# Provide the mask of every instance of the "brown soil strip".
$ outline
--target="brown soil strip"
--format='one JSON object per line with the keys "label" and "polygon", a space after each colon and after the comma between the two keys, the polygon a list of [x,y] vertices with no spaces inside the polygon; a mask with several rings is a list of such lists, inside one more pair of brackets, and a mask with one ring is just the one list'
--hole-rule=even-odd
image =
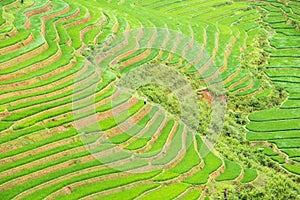
{"label": "brown soil strip", "polygon": [[9,46],[1,48],[0,51],[0,55],[2,54],[6,54],[17,50],[21,48],[22,47],[26,46],[31,43],[32,43],[32,42],[34,38],[32,33],[24,40]]}
{"label": "brown soil strip", "polygon": [[[31,173],[12,180],[5,183],[0,186],[0,188],[2,188],[5,190],[11,189],[14,186],[26,183],[26,182],[39,177],[44,176],[53,172],[70,167],[78,162],[83,163],[91,161],[95,159],[92,155],[88,155],[90,156],[79,157],[81,158],[66,161],[62,163]],[[49,162],[50,159],[57,159],[59,158],[56,154],[55,156],[57,157],[52,157],[43,159],[41,160],[37,160],[40,162],[36,163],[32,162],[25,165],[20,168],[14,169],[7,172],[6,176],[8,175],[12,175],[17,172],[24,170],[29,169],[40,164],[42,164],[42,160],[44,162]],[[75,149],[77,150],[73,150],[69,153],[77,153],[82,152],[86,150],[84,146],[80,148]],[[60,153],[60,157],[63,157],[67,155],[67,152]]]}
{"label": "brown soil strip", "polygon": [[70,8],[69,4],[66,8],[58,12],[52,13],[48,15],[42,17],[42,27],[41,32],[44,37],[45,37],[46,33],[46,29],[45,22],[51,19],[64,14],[68,12],[69,12]]}
{"label": "brown soil strip", "polygon": [[[17,72],[4,75],[0,77],[0,81],[10,80],[18,78],[29,73],[46,67],[50,64],[57,61],[62,57],[62,53],[59,47],[58,46],[58,51],[53,55],[50,57],[46,59],[36,63],[30,66],[30,68],[27,67],[17,71]],[[18,82],[5,85],[3,85],[4,88],[8,90],[22,87],[31,85],[32,84],[39,82],[41,80],[37,80],[37,77],[33,77],[32,79],[21,81],[23,82]],[[48,76],[50,75],[43,75],[39,77]]]}
{"label": "brown soil strip", "polygon": [[122,142],[119,146],[122,148],[124,148],[131,144],[131,143],[135,141],[141,137],[143,138],[143,134],[144,134],[148,131],[149,127],[156,121],[156,119],[162,114],[158,111],[151,119],[146,125],[138,134],[133,136],[128,140],[123,143]]}
{"label": "brown soil strip", "polygon": [[151,47],[153,44],[157,36],[157,32],[155,32],[151,38],[148,44],[148,46],[147,50],[138,55],[133,58],[129,59],[124,62],[122,62],[122,66],[118,69],[121,70],[127,67],[128,66],[133,64],[148,57],[150,55],[151,51]]}
{"label": "brown soil strip", "polygon": [[238,76],[241,70],[240,66],[234,73],[224,80],[223,79],[222,84],[226,84],[230,82],[236,77]]}
{"label": "brown soil strip", "polygon": [[233,94],[237,94],[243,92],[244,92],[251,89],[254,85],[254,80],[252,79],[250,83],[245,87],[237,90],[233,92]]}
{"label": "brown soil strip", "polygon": [[[46,131],[48,130],[41,130],[41,131],[20,137],[14,140],[12,140],[2,144],[0,144],[0,153],[3,153],[18,149],[23,147],[34,142],[41,140],[44,138],[50,137],[57,133]],[[10,134],[13,134],[13,132],[10,132]]]}
{"label": "brown soil strip", "polygon": [[245,77],[234,83],[230,85],[227,89],[229,90],[240,84],[242,84],[242,83],[252,77],[246,76]]}
{"label": "brown soil strip", "polygon": [[161,134],[163,129],[167,123],[169,119],[166,116],[164,120],[165,121],[163,121],[158,129],[151,139],[150,142],[149,140],[146,146],[142,148],[137,150],[136,153],[139,154],[143,153],[150,150],[153,145],[157,140],[158,138]]}
{"label": "brown soil strip", "polygon": [[[37,117],[45,114],[50,112],[54,112],[62,109],[71,107],[73,106],[73,102],[70,103],[56,107],[40,112],[33,115],[29,116],[17,121],[15,124],[16,125],[22,124],[27,121],[33,119]],[[24,109],[20,109],[21,111],[25,111],[29,108],[22,108]],[[82,101],[84,101],[84,99],[81,100],[77,102],[78,104]],[[92,76],[90,77],[96,76],[96,74],[95,74]],[[76,94],[78,95],[81,93]],[[87,97],[85,98],[90,98],[88,97]],[[83,90],[82,92],[84,92]],[[59,101],[58,99],[57,101]]]}
{"label": "brown soil strip", "polygon": [[[83,24],[87,22],[91,19],[91,16],[89,12],[88,12],[86,16],[85,17],[81,19],[68,24],[64,25],[64,28],[67,29],[71,27],[76,26]],[[79,13],[80,15],[80,12]]]}
{"label": "brown soil strip", "polygon": [[156,59],[157,59],[161,60],[160,59],[163,54],[167,44],[170,39],[170,34],[167,24],[165,24],[165,30],[168,32],[160,48],[159,54],[157,55]]}
{"label": "brown soil strip", "polygon": [[151,163],[152,162],[156,160],[163,159],[161,158],[165,157],[165,155],[168,149],[175,134],[177,130],[178,124],[175,120],[175,123],[168,137],[166,142],[161,151],[162,152],[160,152],[156,155],[150,158]]}
{"label": "brown soil strip", "polygon": [[130,50],[129,50],[123,54],[120,55],[113,59],[110,63],[110,65],[111,67],[117,64],[120,60],[129,56],[135,53],[139,48],[140,47],[139,42],[142,37],[144,33],[144,29],[140,29],[140,30],[137,36],[136,37],[136,45],[134,49]]}
{"label": "brown soil strip", "polygon": [[221,175],[219,174],[221,174],[225,171],[226,167],[224,162],[223,159],[219,158],[222,160],[222,164],[217,170],[213,172],[209,175],[209,179],[208,182],[212,181],[213,180],[219,176]]}
{"label": "brown soil strip", "polygon": [[184,157],[186,153],[186,144],[187,130],[186,125],[182,134],[182,147],[177,154],[177,156],[169,163],[164,166],[165,169],[169,169],[175,167]]}
{"label": "brown soil strip", "polygon": [[55,148],[58,147],[62,146],[66,144],[70,144],[73,143],[74,138],[69,138],[65,139],[48,144],[34,149],[29,151],[23,152],[14,156],[8,157],[0,160],[0,165],[2,165],[16,161],[20,159],[25,158],[29,156],[37,155],[38,154]]}
{"label": "brown soil strip", "polygon": [[84,35],[89,31],[96,28],[104,25],[107,21],[106,17],[105,16],[104,14],[101,20],[100,18],[95,24],[92,24],[86,27],[81,30],[80,31],[80,38],[82,42],[82,45],[79,50],[80,51],[88,45],[89,44],[85,44],[83,43],[84,39]]}
{"label": "brown soil strip", "polygon": [[233,181],[238,182],[239,182],[243,179],[244,175],[244,170],[241,166],[241,171],[238,177]]}
{"label": "brown soil strip", "polygon": [[52,9],[52,5],[50,1],[48,1],[48,3],[43,7],[32,10],[29,11],[25,13],[26,18],[26,22],[25,22],[24,26],[26,29],[30,29],[31,25],[31,23],[29,19],[29,18],[35,15],[36,15],[50,11]]}
{"label": "brown soil strip", "polygon": [[[145,105],[147,106],[141,109],[131,117],[117,126],[105,132],[105,133],[108,137],[112,137],[127,131],[128,130],[132,127],[146,115],[148,114],[151,108],[149,105]],[[130,102],[129,102],[130,104],[132,103]],[[136,101],[135,99],[134,101]]]}
{"label": "brown soil strip", "polygon": [[21,55],[4,62],[3,61],[0,65],[0,70],[2,70],[13,66],[21,62],[23,62],[32,58],[33,58],[38,55],[42,52],[48,49],[49,47],[48,43],[44,42],[41,46],[38,47],[33,50]]}
{"label": "brown soil strip", "polygon": [[[19,104],[22,103],[30,101],[42,99],[50,97],[63,93],[67,91],[75,89],[74,88],[74,86],[72,85],[70,86],[69,86],[60,90],[55,91],[50,93],[45,94],[32,97],[30,97],[22,99],[9,103],[9,105],[14,106]],[[37,88],[35,90],[33,89],[35,91],[31,91],[33,92],[37,92],[41,89]],[[87,68],[85,68],[81,70],[83,71],[83,72],[87,70]],[[52,84],[50,84],[51,88],[55,86],[52,86]],[[73,78],[75,78],[77,77],[73,77],[75,76],[73,75],[72,74]],[[64,83],[62,81],[58,81],[60,82]],[[60,83],[56,84],[58,85]],[[27,92],[30,93],[31,93],[31,92]],[[8,94],[10,94],[9,92]],[[74,64],[75,66],[75,63]]]}
{"label": "brown soil strip", "polygon": [[[43,160],[56,159],[69,154],[66,153],[68,152],[75,153],[73,152],[79,149],[83,150],[86,148],[82,147],[79,147],[72,150],[68,150],[51,156],[46,158],[40,159],[36,161],[29,163],[7,171],[6,170],[4,174],[2,173],[4,172],[0,173],[0,177],[6,176],[9,173],[15,173],[21,170],[23,170],[29,167],[35,166],[39,164],[39,163],[43,163]],[[11,160],[5,162],[5,159],[1,160],[2,163],[4,161],[5,163],[9,162],[14,161],[23,157],[25,157],[29,155],[33,155],[41,152],[44,150],[49,150],[54,148],[58,145],[55,143],[59,143],[58,147],[59,145],[60,147],[62,143],[60,142],[55,142],[46,146],[27,152],[22,153],[22,155],[20,154],[13,157],[13,159],[11,158],[7,158]],[[63,143],[69,143],[70,140],[74,142],[74,139],[76,140],[76,138],[71,138],[71,139],[62,140]],[[51,145],[55,144],[55,146],[53,146]],[[44,148],[47,147],[46,149]],[[52,130],[54,130],[53,128]],[[34,164],[35,163],[37,164]]]}
{"label": "brown soil strip", "polygon": [[[62,182],[62,181],[70,179],[79,175],[91,172],[97,172],[97,171],[105,169],[106,167],[102,165],[103,166],[97,166],[85,169],[71,173],[64,176],[62,176],[56,179],[51,180],[42,184],[25,191],[21,193],[17,196],[15,198],[16,200],[18,199],[22,199],[26,196],[31,194],[36,191],[46,187],[48,187],[55,184]],[[73,185],[69,185],[70,188],[73,189],[72,186]],[[104,178],[107,176],[102,176],[100,177]],[[53,194],[55,194],[54,192]],[[63,188],[62,189],[63,191]]]}
{"label": "brown soil strip", "polygon": [[171,61],[172,58],[174,53],[172,52],[176,52],[176,48],[177,49],[180,42],[182,38],[182,36],[180,33],[176,39],[175,43],[172,49],[171,48],[171,52],[169,52],[169,55],[167,59],[166,59],[168,62]]}
{"label": "brown soil strip", "polygon": [[1,95],[0,94],[0,98],[8,98],[17,95],[23,95],[45,90],[50,89],[61,84],[71,80],[73,80],[78,76],[79,72],[78,72],[59,80],[50,84],[35,88],[23,90],[21,91],[12,92]]}
{"label": "brown soil strip", "polygon": [[119,29],[119,25],[120,26],[118,21],[116,17],[115,18],[116,21],[112,28],[112,33],[115,34],[116,34]]}
{"label": "brown soil strip", "polygon": [[154,191],[159,189],[162,188],[162,185],[158,187],[147,191],[143,193],[136,198],[135,199],[135,200],[139,200],[146,195],[152,192],[154,192]]}
{"label": "brown soil strip", "polygon": [[225,52],[224,60],[224,64],[219,70],[220,75],[222,73],[227,69],[228,65],[228,59],[231,53],[231,51],[234,46],[234,45],[239,38],[240,36],[240,32],[237,37],[235,37],[231,40],[227,49]]}

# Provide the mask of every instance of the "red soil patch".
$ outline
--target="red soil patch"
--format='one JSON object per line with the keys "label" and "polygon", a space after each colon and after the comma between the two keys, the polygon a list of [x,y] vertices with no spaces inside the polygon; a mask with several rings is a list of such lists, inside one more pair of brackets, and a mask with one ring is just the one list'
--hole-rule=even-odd
{"label": "red soil patch", "polygon": [[64,190],[66,194],[71,194],[72,192],[72,191],[71,187],[67,186],[68,187],[64,187]]}

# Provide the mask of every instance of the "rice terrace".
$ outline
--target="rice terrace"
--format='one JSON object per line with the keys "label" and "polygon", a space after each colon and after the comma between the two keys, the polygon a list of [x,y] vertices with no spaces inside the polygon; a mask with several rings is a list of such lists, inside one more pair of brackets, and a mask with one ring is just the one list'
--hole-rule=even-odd
{"label": "rice terrace", "polygon": [[0,0],[0,200],[39,199],[163,200],[230,199],[300,199],[300,0],[71,0]]}

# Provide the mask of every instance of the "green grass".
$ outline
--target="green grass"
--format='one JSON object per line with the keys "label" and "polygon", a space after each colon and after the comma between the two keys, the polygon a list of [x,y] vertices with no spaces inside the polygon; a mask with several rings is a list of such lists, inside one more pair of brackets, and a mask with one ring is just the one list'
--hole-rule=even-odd
{"label": "green grass", "polygon": [[175,198],[185,191],[186,189],[190,187],[190,185],[183,183],[176,183],[169,186],[162,187],[150,192],[145,195],[141,197],[141,200],[150,200],[154,199],[163,200],[170,200]]}
{"label": "green grass", "polygon": [[154,180],[158,181],[162,181],[166,180],[171,179],[187,172],[197,165],[200,164],[200,160],[201,161],[198,155],[192,142],[193,141],[193,137],[191,133],[189,132],[188,131],[186,146],[187,146],[187,150],[186,153],[180,162],[172,168],[168,169],[162,174],[161,174],[154,179]]}
{"label": "green grass", "polygon": [[187,194],[185,194],[182,198],[182,200],[195,200],[199,199],[200,195],[201,195],[201,191],[200,190],[192,189],[190,190],[189,190]]}
{"label": "green grass", "polygon": [[125,185],[135,182],[143,180],[146,180],[153,177],[159,173],[161,172],[159,171],[155,171],[151,172],[147,172],[142,174],[134,174],[129,176],[121,177],[120,177],[116,179],[109,180],[98,182],[92,184],[88,184],[78,188],[75,188],[70,195],[62,195],[56,198],[59,200],[60,199],[64,199],[67,197],[69,200],[81,198],[88,195],[98,192]]}
{"label": "green grass", "polygon": [[271,156],[271,159],[281,164],[285,163],[285,159],[283,157],[279,156]]}
{"label": "green grass", "polygon": [[248,183],[256,179],[257,175],[258,175],[256,170],[255,169],[245,168],[244,171],[244,175],[242,181],[241,179],[241,183]]}
{"label": "green grass", "polygon": [[154,144],[153,145],[150,150],[145,153],[136,156],[143,157],[150,157],[159,153],[162,149],[166,142],[171,130],[172,130],[173,127],[175,122],[173,121],[175,120],[169,120]]}
{"label": "green grass", "polygon": [[298,131],[276,131],[272,132],[247,132],[247,134],[246,136],[248,140],[268,140],[277,139],[294,138],[298,138],[300,137],[298,133]]}
{"label": "green grass", "polygon": [[274,121],[258,122],[252,122],[246,125],[246,128],[251,131],[262,132],[279,131],[296,130],[300,130],[300,119],[293,119],[289,120],[285,120],[277,121],[276,122],[275,124]]}
{"label": "green grass", "polygon": [[179,174],[182,174],[189,171],[191,169],[197,165],[200,164],[201,160],[199,157],[199,156],[195,149],[193,142],[194,137],[193,139],[192,133],[188,132],[186,139],[187,140],[186,145],[187,150],[185,155],[181,161],[176,165],[172,168],[170,170],[171,172],[175,172]]}
{"label": "green grass", "polygon": [[164,173],[159,175],[152,180],[157,181],[159,182],[169,180],[179,176],[180,174],[169,171],[165,171]]}
{"label": "green grass", "polygon": [[282,166],[289,171],[295,174],[296,174],[300,175],[300,169],[299,165],[285,164],[282,165]]}
{"label": "green grass", "polygon": [[[48,138],[31,144],[14,150],[3,153],[0,155],[0,159],[1,159],[19,154],[20,153],[22,153],[42,146],[48,144],[68,138],[75,137],[73,136],[77,135],[77,131],[75,129],[71,129],[64,132],[62,133],[64,134],[56,134],[51,137]],[[0,169],[1,172],[5,166],[1,166]],[[14,163],[14,162],[10,164],[16,165]]]}
{"label": "green grass", "polygon": [[212,153],[210,152],[203,158],[204,160],[205,165],[204,166],[201,170],[197,172],[193,175],[185,179],[184,182],[197,185],[206,183],[208,179],[210,174],[219,168],[222,164],[221,160]]}
{"label": "green grass", "polygon": [[148,184],[146,185],[140,185],[133,188],[127,189],[123,191],[119,192],[104,196],[101,197],[101,200],[120,200],[118,199],[127,200],[131,200],[136,198],[142,194],[150,190],[157,188],[160,185],[158,184]]}
{"label": "green grass", "polygon": [[216,179],[216,181],[233,180],[237,178],[241,172],[242,169],[239,164],[236,163],[228,160],[224,160],[226,168],[224,172],[219,176]]}
{"label": "green grass", "polygon": [[143,101],[140,101],[134,105],[127,110],[122,112],[122,113],[117,116],[114,116],[103,120],[95,124],[90,125],[82,129],[83,132],[88,133],[92,132],[99,131],[99,128],[103,131],[107,130],[118,125],[118,124],[123,122],[131,116],[138,112],[143,106]]}
{"label": "green grass", "polygon": [[300,149],[298,148],[290,148],[286,149],[282,149],[280,150],[287,154],[290,158],[297,157],[299,157],[300,155]]}
{"label": "green grass", "polygon": [[158,107],[153,107],[147,115],[146,115],[132,127],[128,130],[127,131],[113,137],[109,139],[110,141],[111,142],[115,144],[119,144],[124,142],[135,136],[137,134],[144,129],[144,128],[153,117],[158,110]]}
{"label": "green grass", "polygon": [[158,117],[145,133],[138,137],[137,140],[134,141],[128,145],[125,149],[131,150],[135,150],[144,147],[151,139],[156,132],[163,121],[165,117],[164,115],[159,115]]}
{"label": "green grass", "polygon": [[172,139],[170,146],[168,147],[164,156],[164,157],[158,160],[153,161],[152,164],[155,165],[163,165],[170,164],[172,161],[177,155],[180,151],[182,147],[182,137],[184,129],[184,126],[181,124],[179,124],[178,128],[173,138]]}
{"label": "green grass", "polygon": [[271,141],[273,142],[280,148],[293,148],[300,147],[300,138],[296,138],[298,139],[284,139]]}
{"label": "green grass", "polygon": [[0,132],[7,129],[13,125],[13,123],[11,122],[1,122],[0,120]]}
{"label": "green grass", "polygon": [[208,179],[210,174],[215,171],[220,167],[221,167],[222,163],[221,159],[219,158],[211,152],[202,140],[200,136],[198,135],[196,135],[197,144],[198,146],[198,150],[203,158],[204,162],[204,166],[202,169],[191,176],[186,178],[186,179],[183,181],[191,184],[195,184],[197,185],[206,183]]}

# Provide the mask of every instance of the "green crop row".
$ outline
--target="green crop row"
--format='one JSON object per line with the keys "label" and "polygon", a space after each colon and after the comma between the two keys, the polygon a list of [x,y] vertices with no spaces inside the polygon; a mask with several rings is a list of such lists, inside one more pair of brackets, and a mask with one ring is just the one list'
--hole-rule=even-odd
{"label": "green crop row", "polygon": [[254,180],[255,180],[258,175],[256,170],[255,169],[245,168],[244,171],[243,179],[240,181],[243,183],[248,183]]}
{"label": "green crop row", "polygon": [[242,169],[240,165],[236,163],[225,159],[225,161],[224,159],[225,165],[226,167],[224,172],[214,180],[218,181],[233,180],[237,178],[241,172]]}
{"label": "green crop row", "polygon": [[[32,150],[36,148],[40,147],[47,144],[65,139],[70,138],[76,135],[77,135],[77,131],[75,129],[71,129],[61,134],[56,134],[51,137],[48,138],[41,141],[36,142],[26,146],[3,153],[0,155],[0,159],[1,159],[17,155],[18,154],[23,153],[27,151]],[[0,169],[1,169],[0,171],[2,171],[3,166],[1,166]]]}
{"label": "green crop row", "polygon": [[249,119],[252,121],[258,122],[263,121],[269,121],[291,119],[295,119],[300,118],[300,109],[291,109],[285,110],[287,109],[282,109],[272,108],[274,109],[259,111],[260,112],[255,112],[249,115]]}
{"label": "green crop row", "polygon": [[155,165],[164,165],[169,163],[172,162],[173,158],[174,160],[178,154],[182,149],[182,139],[184,132],[184,125],[180,124],[179,124],[175,134],[174,137],[173,137],[169,147],[167,149],[165,153],[164,157],[158,160],[153,161],[152,164]]}
{"label": "green crop row", "polygon": [[[40,76],[44,75],[51,72],[55,70],[63,67],[70,63],[73,57],[72,55],[73,51],[70,47],[62,47],[61,50],[62,55],[64,55],[62,58],[48,65],[47,67],[36,70],[35,71],[25,75],[21,77],[6,81],[2,81],[1,85],[10,84],[27,80],[39,77]],[[42,54],[47,55],[42,59],[48,59],[52,54],[52,52],[45,51],[44,53],[40,54],[41,56]],[[60,50],[56,47],[55,53]],[[28,65],[28,66],[32,65],[34,61]],[[14,66],[12,69],[16,69]],[[38,59],[36,56],[35,59]]]}
{"label": "green crop row", "polygon": [[[14,121],[22,119],[41,112],[44,111],[60,106],[61,106],[74,102],[78,101],[91,95],[95,93],[95,91],[88,91],[84,93],[82,93],[79,95],[74,96],[61,101],[59,101],[49,104],[44,105],[34,109],[29,109],[24,112],[15,112],[9,116],[3,119],[3,121]],[[100,79],[100,77],[95,78],[97,79],[93,79],[91,83],[90,82],[88,83],[89,85],[85,84],[76,89],[75,93],[78,92],[82,91],[84,88],[88,86],[97,83]],[[100,85],[101,87],[97,86],[99,87],[96,89],[100,90],[108,85],[113,79],[109,79],[109,81],[105,81],[101,84]]]}
{"label": "green crop row", "polygon": [[13,124],[13,122],[4,122],[0,121],[0,132],[5,130],[12,126]]}
{"label": "green crop row", "polygon": [[186,153],[182,160],[174,167],[169,170],[172,172],[174,172],[180,174],[187,172],[197,165],[200,164],[201,160],[199,157],[198,153],[196,151],[193,142],[193,138],[194,140],[192,133],[188,132],[187,135],[186,141],[187,141],[186,145],[187,149]]}
{"label": "green crop row", "polygon": [[114,199],[131,200],[136,198],[142,194],[150,190],[152,190],[158,187],[160,185],[158,184],[148,184],[144,185],[139,185],[133,188],[127,189],[123,191],[119,192],[118,192],[104,196],[101,196],[101,200],[110,200]]}
{"label": "green crop row", "polygon": [[247,135],[247,139],[250,140],[266,140],[279,139],[298,138],[300,137],[298,133],[298,131],[275,131],[273,132],[248,132]]}
{"label": "green crop row", "polygon": [[285,153],[291,158],[296,157],[300,157],[300,149],[298,148],[289,148],[287,149],[281,149],[281,151]]}
{"label": "green crop row", "polygon": [[185,200],[196,200],[200,198],[201,194],[201,190],[194,189],[190,189],[187,194],[186,194],[180,199]]}
{"label": "green crop row", "polygon": [[[43,130],[44,128],[40,126],[34,126],[27,129],[25,129],[18,131],[14,131],[13,133],[6,135],[3,137],[1,135],[0,140],[0,144],[2,144],[6,142],[8,142],[23,136],[29,134],[34,133],[38,131]],[[7,123],[5,122],[0,122],[0,124],[3,123]]]}
{"label": "green crop row", "polygon": [[126,73],[132,69],[133,69],[146,63],[152,60],[158,55],[159,51],[155,49],[151,49],[150,55],[146,58],[142,60],[138,61],[135,63],[122,69],[121,72],[122,74]]}
{"label": "green crop row", "polygon": [[206,183],[208,179],[210,174],[215,171],[220,167],[221,167],[222,163],[221,159],[216,156],[211,152],[210,151],[203,141],[199,135],[196,135],[197,144],[198,146],[198,150],[201,156],[203,157],[204,163],[205,164],[203,168],[202,169],[191,176],[186,178],[184,181],[185,182],[193,184],[204,184]]}
{"label": "green crop row", "polygon": [[[71,69],[56,76],[49,79],[40,81],[37,83],[31,85],[13,89],[0,91],[0,94],[4,94],[12,92],[21,91],[35,88],[43,86],[48,85],[55,82],[67,77],[79,71],[83,66],[83,58],[77,57],[77,63],[75,67]],[[22,96],[22,97],[27,96],[25,97],[30,97],[35,96],[34,94],[38,95],[47,94],[48,92],[52,92],[57,90],[59,88],[63,88],[70,85],[74,83],[74,79],[70,81],[62,84],[61,85],[54,88],[43,91],[38,92],[33,94],[30,94]],[[19,99],[17,96],[16,99]]]}
{"label": "green crop row", "polygon": [[103,120],[98,123],[93,124],[88,126],[81,130],[84,132],[87,133],[98,131],[99,131],[99,128],[103,131],[110,129],[113,127],[117,126],[118,124],[123,122],[136,113],[143,107],[143,103],[144,102],[140,101],[134,105],[127,110],[123,112],[116,116],[111,117]]}
{"label": "green crop row", "polygon": [[177,197],[190,187],[190,185],[185,183],[174,183],[176,184],[172,184],[169,186],[162,187],[148,193],[140,198],[142,200],[147,200],[160,199],[169,200],[174,199]]}
{"label": "green crop row", "polygon": [[278,147],[279,148],[296,148],[300,147],[300,138],[295,138],[297,139],[283,139],[271,141],[272,142],[274,142]]}
{"label": "green crop row", "polygon": [[200,163],[201,160],[200,159],[198,155],[192,142],[193,141],[193,137],[191,133],[189,132],[188,131],[187,139],[186,143],[187,149],[186,153],[183,158],[177,165],[172,168],[168,169],[163,173],[158,176],[153,180],[157,181],[163,181],[171,179],[187,172]]}
{"label": "green crop row", "polygon": [[126,149],[131,150],[135,150],[144,147],[147,143],[153,136],[156,132],[163,121],[165,117],[164,115],[159,115],[157,119],[154,121],[143,135],[139,136],[139,138],[133,142],[129,144],[126,148]]}
{"label": "green crop row", "polygon": [[276,121],[276,123],[273,122],[275,121],[257,122],[252,122],[246,125],[246,128],[251,131],[258,132],[265,132],[276,131],[295,130],[299,130],[300,128],[300,120],[298,119],[291,119],[289,120],[284,120]]}
{"label": "green crop row", "polygon": [[[35,172],[41,170],[60,164],[64,162],[69,162],[67,161],[73,160],[74,163],[76,163],[76,160],[81,158],[82,157],[87,156],[92,153],[97,153],[108,149],[112,147],[111,145],[102,145],[94,149],[89,149],[89,151],[85,151],[79,152],[64,156],[58,159],[54,160],[51,160],[49,157],[49,161],[39,165],[33,166],[25,170],[20,171],[11,175],[3,177],[0,182],[0,183],[4,183],[6,182]],[[55,154],[49,154],[45,155],[44,151],[43,153],[35,156],[44,158],[50,156]],[[23,163],[28,163],[34,161],[30,158],[26,158],[28,161]],[[64,151],[60,151],[57,153],[61,153]],[[45,157],[40,156],[38,155],[42,155]],[[67,151],[69,150],[64,150]]]}
{"label": "green crop row", "polygon": [[[38,96],[51,93],[57,91],[74,84],[74,80],[69,80],[71,81],[64,82],[57,86],[55,86],[49,89],[43,90],[36,92],[15,96],[9,97],[11,98],[2,99],[0,100],[0,104],[5,104],[22,99]],[[37,87],[45,85],[50,84],[64,78],[73,74],[83,69],[84,65],[83,64],[83,59],[81,58],[77,58],[77,60],[78,60],[76,64],[72,69],[62,73],[61,74],[46,81],[40,81],[44,83],[33,84],[35,85],[33,86],[27,87],[22,88],[22,90],[30,89],[34,87]],[[91,70],[87,70],[85,74],[77,79],[76,80],[77,82],[81,81],[92,74],[94,72]],[[11,91],[2,92],[5,93],[16,91],[14,90],[9,90]]]}
{"label": "green crop row", "polygon": [[158,108],[157,107],[153,107],[147,115],[146,115],[140,120],[132,127],[128,130],[109,139],[111,143],[119,144],[124,142],[135,136],[137,134],[144,129],[144,128],[153,117],[158,110]]}
{"label": "green crop row", "polygon": [[[69,200],[81,198],[88,195],[98,192],[126,185],[135,182],[149,179],[157,175],[161,171],[152,171],[154,172],[149,172],[141,174],[135,174],[130,176],[120,177],[116,179],[108,180],[100,182],[94,183],[92,185],[88,184],[78,188],[76,188],[71,192],[73,193],[67,196]],[[56,198],[59,200],[60,199],[65,199],[67,195],[62,195]]]}
{"label": "green crop row", "polygon": [[10,46],[21,42],[30,36],[30,32],[28,30],[22,29],[24,30],[19,30],[18,34],[17,35],[6,39],[1,41],[0,48],[2,48]]}

